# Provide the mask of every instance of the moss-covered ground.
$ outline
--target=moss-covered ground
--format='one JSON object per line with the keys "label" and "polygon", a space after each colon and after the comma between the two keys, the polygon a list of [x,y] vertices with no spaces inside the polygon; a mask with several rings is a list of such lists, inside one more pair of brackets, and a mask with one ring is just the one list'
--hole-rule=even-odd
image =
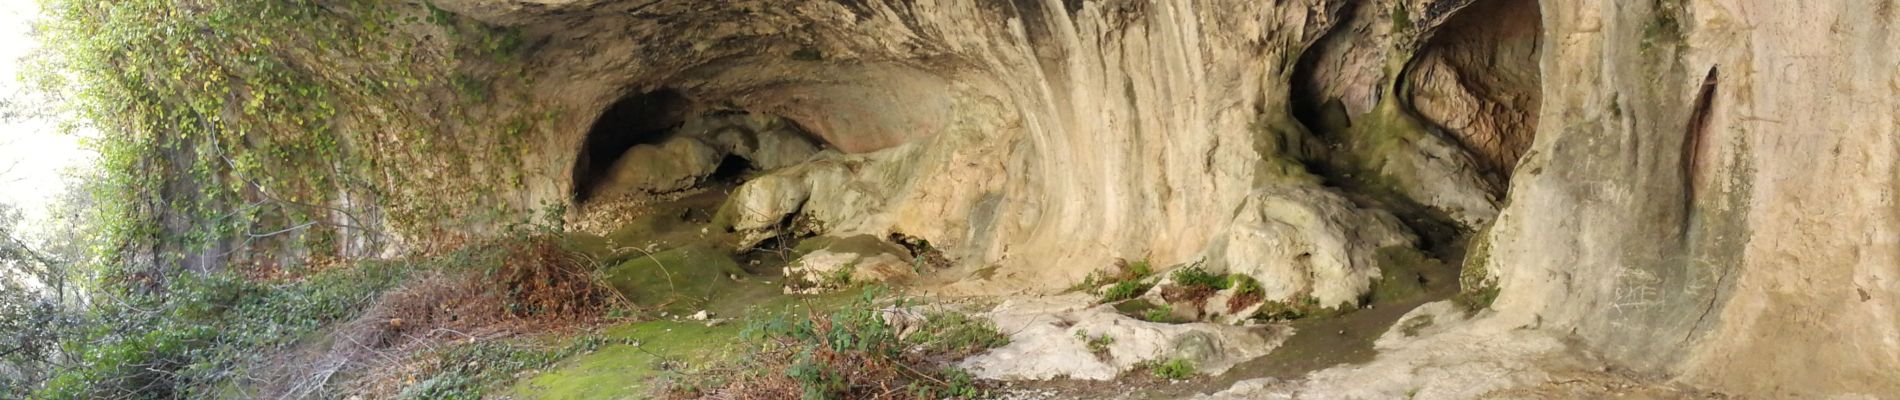
{"label": "moss-covered ground", "polygon": [[[851,290],[819,295],[785,295],[779,282],[772,276],[748,276],[741,272],[737,281],[724,275],[688,289],[706,292],[676,293],[673,298],[690,298],[709,292],[696,307],[667,306],[667,317],[622,324],[604,329],[601,334],[615,343],[563,361],[551,368],[518,381],[510,391],[515,399],[611,399],[652,398],[665,379],[737,360],[746,355],[742,332],[755,322],[795,312],[832,309],[846,303],[860,292]],[[718,323],[688,319],[683,315],[707,310]]]}

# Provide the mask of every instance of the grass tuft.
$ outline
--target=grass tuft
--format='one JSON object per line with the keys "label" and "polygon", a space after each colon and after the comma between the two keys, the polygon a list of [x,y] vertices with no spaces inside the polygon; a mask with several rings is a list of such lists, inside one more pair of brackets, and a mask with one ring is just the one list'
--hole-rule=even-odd
{"label": "grass tuft", "polygon": [[1193,378],[1197,371],[1195,367],[1191,361],[1183,358],[1175,358],[1164,361],[1152,361],[1144,362],[1142,368],[1146,369],[1154,376],[1158,378],[1170,380],[1185,380]]}

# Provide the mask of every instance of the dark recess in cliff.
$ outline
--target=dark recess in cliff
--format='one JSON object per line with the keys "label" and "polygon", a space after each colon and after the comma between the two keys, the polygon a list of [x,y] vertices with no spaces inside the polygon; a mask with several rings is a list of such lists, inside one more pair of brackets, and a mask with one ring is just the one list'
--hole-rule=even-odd
{"label": "dark recess in cliff", "polygon": [[595,121],[585,140],[573,172],[575,201],[585,201],[591,197],[596,183],[608,173],[616,161],[629,149],[637,145],[661,143],[673,133],[673,129],[683,122],[690,113],[691,102],[676,91],[663,89],[655,91],[629,94],[608,107]]}

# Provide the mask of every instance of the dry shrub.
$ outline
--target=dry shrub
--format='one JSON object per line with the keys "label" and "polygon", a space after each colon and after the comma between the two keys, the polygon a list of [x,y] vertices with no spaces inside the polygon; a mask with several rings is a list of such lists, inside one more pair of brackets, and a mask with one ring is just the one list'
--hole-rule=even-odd
{"label": "dry shrub", "polygon": [[535,318],[545,320],[575,320],[597,316],[608,307],[626,301],[612,287],[602,282],[593,274],[599,263],[583,254],[566,249],[554,237],[542,237],[523,242],[516,242],[506,258],[489,274],[498,279],[499,286],[489,289],[506,291],[506,313],[518,318]]}
{"label": "dry shrub", "polygon": [[1257,290],[1251,291],[1240,291],[1228,299],[1227,308],[1230,312],[1236,313],[1246,309],[1246,308],[1259,303],[1263,300],[1263,294]]}
{"label": "dry shrub", "polygon": [[424,372],[428,354],[441,346],[560,331],[599,322],[610,308],[623,305],[626,300],[593,274],[596,262],[581,254],[563,248],[556,237],[541,237],[488,243],[477,256],[452,257],[456,262],[476,265],[452,265],[417,274],[414,278],[383,295],[358,318],[336,328],[327,349],[292,352],[264,367],[270,381],[279,382],[265,387],[265,397],[298,398],[340,388],[329,388],[337,374],[353,372],[356,378],[342,391],[370,398],[390,398]]}
{"label": "dry shrub", "polygon": [[496,256],[486,260],[487,265],[472,269],[450,270],[430,273],[385,296],[365,315],[384,321],[387,335],[420,335],[424,337],[437,337],[444,333],[460,333],[467,337],[487,328],[520,332],[527,329],[550,330],[593,321],[613,306],[624,304],[625,299],[594,275],[596,262],[579,253],[564,249],[556,238],[546,236],[491,244],[499,248]]}
{"label": "dry shrub", "polygon": [[1201,285],[1169,285],[1162,288],[1161,297],[1170,303],[1177,304],[1187,304],[1198,310],[1205,306],[1207,300],[1215,294],[1217,289],[1213,287]]}

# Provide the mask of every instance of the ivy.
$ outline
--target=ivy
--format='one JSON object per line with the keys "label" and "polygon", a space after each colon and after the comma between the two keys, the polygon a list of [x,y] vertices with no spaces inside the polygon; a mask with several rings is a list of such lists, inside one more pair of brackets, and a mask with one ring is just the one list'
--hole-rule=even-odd
{"label": "ivy", "polygon": [[[221,243],[256,244],[258,236],[308,224],[312,227],[283,235],[312,255],[334,254],[343,229],[374,230],[389,227],[414,237],[456,220],[518,218],[532,213],[498,198],[522,186],[520,147],[546,126],[527,122],[546,112],[523,106],[490,106],[525,92],[527,74],[513,64],[531,43],[518,29],[482,24],[429,4],[360,0],[140,0],[120,1],[48,0],[38,29],[49,51],[31,76],[48,92],[67,100],[77,126],[100,132],[91,144],[101,155],[104,180],[93,185],[111,222],[101,232],[120,248],[210,249]],[[386,221],[339,215],[368,210],[372,204]],[[184,232],[163,222],[189,221]],[[446,44],[426,38],[449,37]]]}
{"label": "ivy", "polygon": [[[495,226],[536,217],[532,205],[503,201],[524,187],[524,146],[543,139],[556,112],[535,107],[525,99],[530,83],[518,60],[532,50],[534,40],[517,29],[483,24],[429,4],[375,0],[44,0],[36,31],[46,50],[33,59],[26,78],[65,108],[64,129],[95,131],[85,142],[99,153],[98,170],[88,175],[96,219],[91,262],[100,299],[93,308],[103,324],[68,351],[81,356],[80,365],[49,384],[48,391],[86,397],[104,383],[141,388],[151,376],[174,376],[177,392],[155,392],[154,397],[194,397],[224,377],[240,348],[281,346],[290,332],[305,332],[355,306],[327,296],[287,297],[285,304],[319,304],[322,309],[276,309],[276,298],[300,294],[277,287],[262,291],[243,264],[343,254],[345,239],[361,236],[433,239],[452,226]],[[185,274],[182,262],[197,254],[237,260],[232,270]]]}

